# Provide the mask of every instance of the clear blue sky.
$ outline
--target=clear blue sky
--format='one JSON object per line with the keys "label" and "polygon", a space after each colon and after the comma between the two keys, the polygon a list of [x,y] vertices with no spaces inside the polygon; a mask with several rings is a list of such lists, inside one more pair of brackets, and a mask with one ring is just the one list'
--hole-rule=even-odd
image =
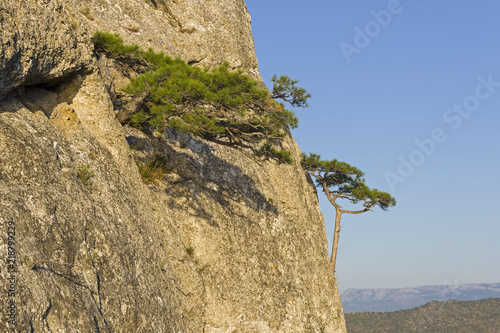
{"label": "clear blue sky", "polygon": [[[313,95],[309,108],[296,110],[300,120],[299,127],[293,134],[303,152],[317,152],[327,159],[336,158],[351,163],[365,172],[368,185],[393,194],[399,204],[390,210],[343,216],[337,272],[340,291],[350,288],[390,288],[431,284],[500,282],[500,220],[499,216],[500,162],[500,2],[496,0],[431,2],[415,0],[387,1],[347,1],[246,0],[253,21],[252,26],[261,74],[270,88],[272,74],[285,74],[297,79]],[[334,211],[320,192],[329,244],[332,240]],[[425,148],[419,148],[414,140],[426,143]]]}

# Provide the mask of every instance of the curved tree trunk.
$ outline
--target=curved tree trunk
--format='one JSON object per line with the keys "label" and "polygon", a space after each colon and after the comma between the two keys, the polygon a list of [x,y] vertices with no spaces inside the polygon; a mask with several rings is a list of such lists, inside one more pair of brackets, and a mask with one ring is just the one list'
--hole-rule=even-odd
{"label": "curved tree trunk", "polygon": [[331,263],[334,273],[335,273],[336,260],[338,248],[340,231],[340,223],[342,212],[340,208],[341,207],[336,207],[335,228],[333,237],[332,250],[330,263]]}

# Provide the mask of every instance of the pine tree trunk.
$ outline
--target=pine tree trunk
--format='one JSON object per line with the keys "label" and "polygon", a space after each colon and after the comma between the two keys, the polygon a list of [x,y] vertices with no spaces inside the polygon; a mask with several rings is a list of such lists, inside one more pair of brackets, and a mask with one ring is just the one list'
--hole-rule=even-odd
{"label": "pine tree trunk", "polygon": [[341,213],[340,207],[336,208],[335,227],[333,239],[332,250],[330,263],[331,263],[334,273],[335,273],[336,260],[338,248],[340,231],[340,223],[342,212]]}

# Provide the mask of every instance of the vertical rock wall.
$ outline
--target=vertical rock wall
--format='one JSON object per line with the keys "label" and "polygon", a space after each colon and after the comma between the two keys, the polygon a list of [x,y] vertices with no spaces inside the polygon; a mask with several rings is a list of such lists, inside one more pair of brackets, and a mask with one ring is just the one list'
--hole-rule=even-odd
{"label": "vertical rock wall", "polygon": [[[71,332],[346,332],[339,294],[328,260],[325,230],[314,187],[299,165],[279,165],[272,161],[258,161],[248,152],[169,132],[162,138],[149,137],[116,121],[109,87],[120,80],[110,62],[102,61],[98,67],[90,37],[96,29],[120,33],[126,40],[182,57],[194,64],[215,65],[225,60],[259,78],[248,12],[243,1],[93,0],[26,0],[23,7],[15,0],[6,0],[0,6],[0,75],[0,260],[1,270],[0,301],[2,305],[0,331]],[[133,158],[146,159],[160,153],[170,171],[162,181],[145,185]],[[284,144],[298,162],[301,152],[290,137]]]}

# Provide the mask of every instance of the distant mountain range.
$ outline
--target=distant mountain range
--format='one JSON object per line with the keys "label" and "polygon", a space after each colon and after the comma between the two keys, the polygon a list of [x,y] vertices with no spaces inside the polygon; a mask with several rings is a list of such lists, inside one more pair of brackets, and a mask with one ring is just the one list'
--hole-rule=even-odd
{"label": "distant mountain range", "polygon": [[452,300],[445,302],[441,302],[433,301],[425,305],[409,310],[404,310],[393,312],[376,312],[348,313],[345,315],[347,330],[350,333],[409,333],[413,332],[424,333],[496,333],[500,332],[500,298],[490,298],[478,301],[458,301]]}
{"label": "distant mountain range", "polygon": [[454,284],[435,286],[423,286],[410,288],[390,289],[348,289],[341,294],[341,297],[344,313],[355,312],[387,312],[414,308],[422,305],[434,300],[439,301],[455,300],[468,301],[479,300],[489,298],[500,298],[500,283],[482,284]]}

